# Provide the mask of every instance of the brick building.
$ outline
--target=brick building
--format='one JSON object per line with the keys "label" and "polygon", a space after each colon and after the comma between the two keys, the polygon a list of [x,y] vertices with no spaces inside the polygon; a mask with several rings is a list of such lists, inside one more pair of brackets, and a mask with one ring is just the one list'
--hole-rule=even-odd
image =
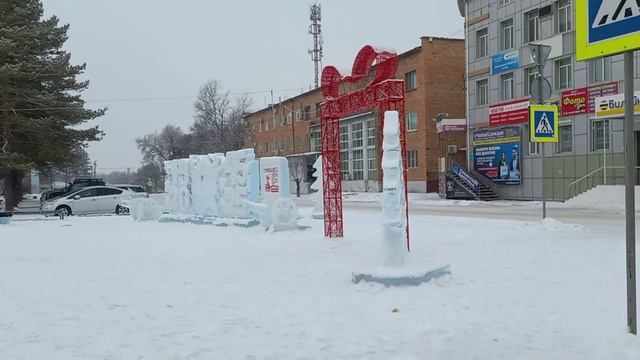
{"label": "brick building", "polygon": [[[444,166],[454,161],[466,167],[466,127],[453,119],[463,119],[465,112],[465,78],[464,40],[432,37],[422,37],[420,46],[400,54],[396,78],[405,79],[405,117],[407,132],[407,149],[409,190],[413,192],[438,191],[437,176]],[[321,89],[317,88],[259,110],[246,116],[246,121],[251,133],[245,142],[245,146],[254,148],[257,157],[274,156],[285,156],[289,158],[292,178],[302,178],[302,192],[307,191],[306,174],[309,165],[321,151],[320,130],[320,105],[324,100]],[[376,108],[371,110],[341,119],[341,142],[343,191],[381,191],[380,165],[381,153]]]}

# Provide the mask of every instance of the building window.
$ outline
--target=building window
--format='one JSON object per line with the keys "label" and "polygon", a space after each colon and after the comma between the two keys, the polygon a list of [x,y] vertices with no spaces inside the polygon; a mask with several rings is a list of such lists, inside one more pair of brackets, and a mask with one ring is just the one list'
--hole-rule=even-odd
{"label": "building window", "polygon": [[347,151],[341,151],[341,172],[342,180],[345,181],[351,180],[349,178],[349,152]]}
{"label": "building window", "polygon": [[359,123],[355,123],[351,125],[351,132],[352,130],[351,137],[352,141],[351,142],[352,147],[362,147],[363,145],[363,124],[364,123],[360,122]]}
{"label": "building window", "polygon": [[417,150],[407,150],[407,167],[410,168],[417,168],[418,166],[418,154]]}
{"label": "building window", "polygon": [[557,150],[559,153],[566,152],[572,152],[572,142],[573,138],[572,129],[572,124],[567,124],[565,125],[559,125],[559,140]]}
{"label": "building window", "polygon": [[609,124],[608,120],[593,120],[591,129],[592,133],[592,151],[604,150],[609,149]]}
{"label": "building window", "polygon": [[340,127],[340,148],[343,149],[348,149],[349,147],[349,140],[348,127],[347,125],[343,125],[341,126]]}
{"label": "building window", "polygon": [[476,31],[476,58],[480,58],[484,57],[488,55],[488,30],[489,29],[486,28]]}
{"label": "building window", "polygon": [[556,61],[555,64],[556,89],[564,89],[572,87],[572,79],[573,75],[572,66],[572,58],[565,58]]}
{"label": "building window", "polygon": [[259,128],[259,132],[262,132],[264,128],[264,121],[262,120],[260,120]]}
{"label": "building window", "polygon": [[367,126],[367,146],[375,146],[375,139],[376,135],[375,128],[375,120],[369,120],[366,122]]}
{"label": "building window", "polygon": [[510,49],[514,47],[514,43],[513,30],[514,32],[513,23],[513,19],[509,19],[500,23],[500,40],[501,50],[506,50]]}
{"label": "building window", "polygon": [[532,89],[532,85],[534,81],[537,77],[538,76],[538,72],[537,67],[529,67],[524,70],[524,78],[525,84],[524,88],[525,92],[524,96],[532,95],[533,93],[531,92],[535,89]]}
{"label": "building window", "polygon": [[269,143],[265,143],[264,146],[264,150],[265,154],[267,152],[269,152]]}
{"label": "building window", "polygon": [[352,180],[364,180],[364,169],[363,150],[352,150]]}
{"label": "building window", "polygon": [[531,142],[530,140],[529,145],[529,155],[536,155],[541,153],[541,143],[535,142]]}
{"label": "building window", "polygon": [[405,83],[406,91],[411,91],[417,89],[417,75],[415,70],[405,73]]}
{"label": "building window", "polygon": [[304,120],[310,120],[311,116],[311,107],[312,106],[308,105],[304,107],[303,112],[303,116]]}
{"label": "building window", "polygon": [[311,146],[311,151],[321,151],[321,142],[320,131],[320,127],[316,126],[316,127],[311,128],[310,132],[309,139]]}
{"label": "building window", "polygon": [[476,83],[476,105],[487,105],[488,103],[488,79],[484,79],[482,80],[478,80]]}
{"label": "building window", "polygon": [[524,35],[525,43],[536,41],[540,38],[540,21],[538,8],[525,14],[525,20]]}
{"label": "building window", "polygon": [[514,98],[514,90],[515,92],[514,83],[514,73],[509,73],[507,74],[503,74],[500,78],[501,84],[500,88],[501,100],[510,100]]}
{"label": "building window", "polygon": [[417,112],[409,112],[407,113],[406,114],[406,131],[416,131],[418,128],[418,121]]}
{"label": "building window", "polygon": [[370,148],[368,149],[367,150],[367,180],[375,180],[376,178],[376,149],[374,148]]}
{"label": "building window", "polygon": [[611,80],[611,57],[601,58],[590,61],[589,64],[590,69],[589,72],[590,76],[589,81],[592,82],[602,82]]}
{"label": "building window", "polygon": [[508,4],[512,2],[512,0],[499,0],[499,5],[504,5]]}
{"label": "building window", "polygon": [[557,11],[556,15],[557,21],[557,31],[560,33],[566,32],[572,30],[572,19],[571,4],[571,0],[559,0],[557,3]]}
{"label": "building window", "polygon": [[315,104],[315,117],[321,117],[321,103],[319,102]]}

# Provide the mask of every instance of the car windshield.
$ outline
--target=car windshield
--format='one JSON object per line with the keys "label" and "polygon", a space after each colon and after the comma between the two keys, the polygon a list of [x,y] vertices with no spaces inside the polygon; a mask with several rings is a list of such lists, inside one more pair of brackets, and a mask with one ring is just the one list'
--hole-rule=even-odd
{"label": "car windshield", "polygon": [[132,186],[128,188],[131,190],[131,191],[141,193],[146,191],[142,188],[143,187],[138,186]]}

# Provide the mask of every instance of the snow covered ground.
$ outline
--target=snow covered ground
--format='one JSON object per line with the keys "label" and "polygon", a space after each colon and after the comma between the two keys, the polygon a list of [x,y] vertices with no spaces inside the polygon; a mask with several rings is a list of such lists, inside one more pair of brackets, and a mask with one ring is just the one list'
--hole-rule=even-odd
{"label": "snow covered ground", "polygon": [[345,213],[345,239],[332,241],[322,236],[322,221],[308,219],[311,209],[302,209],[309,230],[290,233],[266,233],[260,228],[216,227],[177,223],[135,222],[129,217],[70,217],[64,220],[18,221],[0,228],[0,359],[442,359],[640,359],[640,339],[626,334],[624,234],[622,226],[568,224],[552,220],[529,222],[495,219],[439,217],[414,213],[410,218],[413,237],[409,268],[433,268],[450,263],[452,275],[418,287],[388,288],[373,284],[351,284],[351,271],[378,266],[382,260],[379,211],[349,209]]}

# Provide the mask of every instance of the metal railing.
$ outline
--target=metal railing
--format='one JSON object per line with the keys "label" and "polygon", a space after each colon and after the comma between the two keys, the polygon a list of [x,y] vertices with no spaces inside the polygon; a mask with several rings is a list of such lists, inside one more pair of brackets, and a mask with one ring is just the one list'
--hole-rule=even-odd
{"label": "metal railing", "polygon": [[[618,180],[619,176],[607,176],[607,172],[610,170],[626,169],[624,166],[609,166],[605,167],[603,166],[589,173],[573,182],[568,185],[568,195],[567,199],[572,198],[593,188],[599,185],[613,185],[620,184]],[[636,175],[635,182],[638,186],[638,180],[640,177],[640,167],[636,166]]]}

